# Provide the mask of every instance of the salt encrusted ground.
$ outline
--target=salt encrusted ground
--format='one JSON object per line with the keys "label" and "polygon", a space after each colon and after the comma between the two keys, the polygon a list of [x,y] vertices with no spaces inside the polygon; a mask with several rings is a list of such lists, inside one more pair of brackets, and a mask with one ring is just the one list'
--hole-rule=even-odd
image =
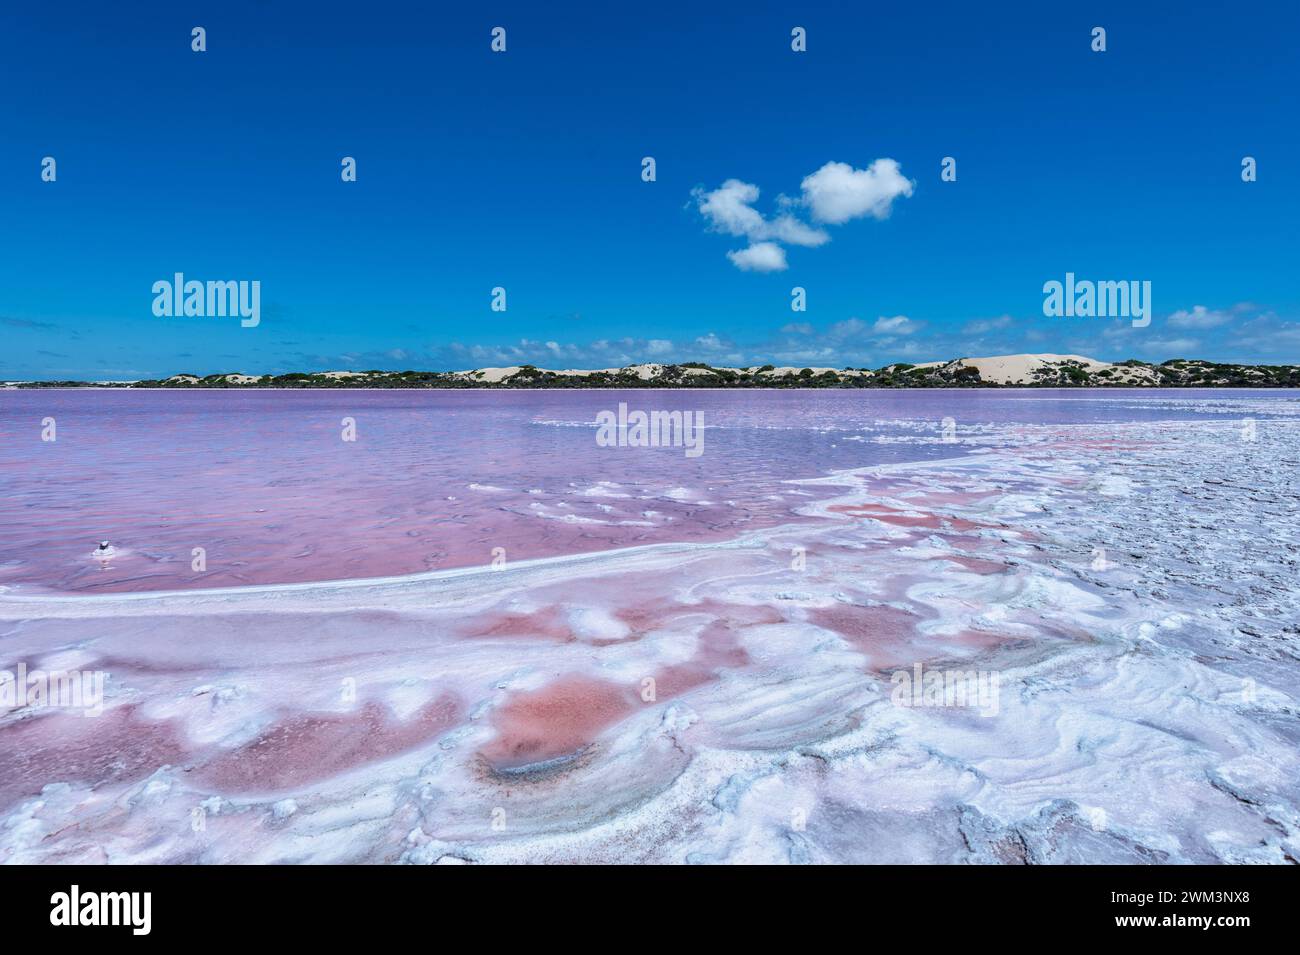
{"label": "salt encrusted ground", "polygon": [[[1016,450],[989,449],[956,461],[869,470],[814,482],[839,485],[839,497],[809,505],[806,520],[722,544],[659,545],[581,557],[380,581],[92,597],[0,597],[0,627],[8,657],[52,668],[109,670],[109,706],[99,719],[31,709],[10,712],[0,725],[0,859],[25,862],[1294,862],[1300,858],[1300,582],[1297,575],[1300,437],[1296,418],[1259,418],[1255,442],[1243,440],[1238,405],[1226,421],[1013,428]],[[920,662],[929,668],[995,671],[1001,680],[997,716],[966,708],[894,706],[889,674]],[[655,679],[655,700],[642,700],[646,677]]]}

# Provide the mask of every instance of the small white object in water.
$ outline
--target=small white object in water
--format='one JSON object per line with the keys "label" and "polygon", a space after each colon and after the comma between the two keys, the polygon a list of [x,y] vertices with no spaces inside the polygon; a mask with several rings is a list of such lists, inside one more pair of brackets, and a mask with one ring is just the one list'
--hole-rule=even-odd
{"label": "small white object in water", "polygon": [[93,556],[102,559],[111,557],[115,555],[116,551],[109,541],[105,540],[100,542],[99,546],[94,552]]}

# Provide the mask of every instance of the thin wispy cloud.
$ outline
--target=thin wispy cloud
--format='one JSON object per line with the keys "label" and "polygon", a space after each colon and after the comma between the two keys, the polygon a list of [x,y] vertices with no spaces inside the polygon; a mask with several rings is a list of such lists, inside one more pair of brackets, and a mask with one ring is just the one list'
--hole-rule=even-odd
{"label": "thin wispy cloud", "polygon": [[34,321],[15,318],[7,316],[0,316],[0,323],[8,327],[19,328],[45,330],[56,330],[58,326],[51,323]]}
{"label": "thin wispy cloud", "polygon": [[1228,311],[1210,309],[1201,305],[1196,305],[1190,310],[1180,310],[1173,313],[1167,318],[1167,323],[1170,327],[1192,329],[1203,329],[1217,327],[1232,321],[1234,317],[1232,313]]}
{"label": "thin wispy cloud", "polygon": [[977,336],[1008,328],[1012,323],[1011,315],[1003,315],[996,318],[976,320],[966,323],[962,329],[964,333]]}
{"label": "thin wispy cloud", "polygon": [[1146,339],[1138,342],[1137,347],[1145,352],[1163,355],[1173,354],[1181,357],[1181,353],[1191,353],[1199,347],[1199,340],[1191,338],[1171,338],[1169,339]]}

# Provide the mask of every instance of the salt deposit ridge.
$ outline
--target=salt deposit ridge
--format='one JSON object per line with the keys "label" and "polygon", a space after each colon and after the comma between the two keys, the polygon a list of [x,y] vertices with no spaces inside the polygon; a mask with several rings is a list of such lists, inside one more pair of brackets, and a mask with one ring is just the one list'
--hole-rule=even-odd
{"label": "salt deposit ridge", "polygon": [[[0,860],[19,862],[1294,862],[1300,858],[1300,550],[1300,416],[1293,402],[1239,400],[1220,418],[1000,425],[959,435],[959,457],[893,463],[785,482],[808,494],[787,519],[717,540],[673,541],[377,579],[93,595],[0,594],[4,659],[47,669],[109,672],[103,716],[28,707],[8,710],[0,724]],[[998,674],[997,715],[968,706],[897,706],[891,675],[922,667]],[[889,440],[943,442],[929,426]]]}

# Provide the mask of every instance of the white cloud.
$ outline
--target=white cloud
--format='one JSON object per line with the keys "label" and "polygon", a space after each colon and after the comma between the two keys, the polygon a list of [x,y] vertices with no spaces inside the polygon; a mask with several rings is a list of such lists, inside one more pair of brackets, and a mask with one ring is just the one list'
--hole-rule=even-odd
{"label": "white cloud", "polygon": [[788,268],[785,250],[780,246],[770,242],[757,242],[742,250],[727,252],[727,256],[740,270],[763,272],[782,271]]}
{"label": "white cloud", "polygon": [[1208,309],[1201,305],[1196,305],[1190,310],[1181,310],[1173,312],[1167,319],[1167,324],[1172,327],[1194,329],[1203,329],[1216,327],[1227,323],[1232,320],[1232,315],[1226,311]]}
{"label": "white cloud", "polygon": [[811,323],[789,323],[781,328],[781,332],[790,334],[811,335],[814,330]]}
{"label": "white cloud", "polygon": [[830,241],[830,237],[824,230],[816,229],[787,214],[779,217],[771,222],[767,231],[767,238],[775,239],[789,244],[807,247],[817,247]]}
{"label": "white cloud", "polygon": [[752,244],[774,240],[791,245],[816,247],[829,241],[829,234],[807,225],[788,213],[769,221],[751,205],[759,199],[760,191],[757,186],[735,179],[728,179],[718,189],[708,192],[697,188],[693,193],[700,211],[715,231],[748,238]]}
{"label": "white cloud", "polygon": [[[1248,328],[1254,334],[1250,337],[1244,337],[1238,340],[1264,353],[1276,350],[1278,346],[1292,348],[1300,344],[1300,322],[1279,322],[1274,315],[1255,320]],[[1290,360],[1294,363],[1294,355]]]}
{"label": "white cloud", "polygon": [[827,333],[829,338],[836,341],[848,338],[863,336],[867,330],[867,324],[860,319],[854,317],[832,324]]}
{"label": "white cloud", "polygon": [[898,316],[888,317],[880,316],[873,325],[873,331],[878,334],[895,335],[907,335],[913,333],[919,328],[919,324],[904,316]]}
{"label": "white cloud", "polygon": [[783,365],[794,365],[798,366],[813,365],[831,365],[838,361],[842,360],[844,353],[839,349],[831,347],[816,347],[812,348],[778,349],[764,356],[765,360],[771,360]]}
{"label": "white cloud", "polygon": [[693,189],[692,194],[699,211],[714,232],[747,238],[749,245],[746,249],[727,252],[728,258],[741,270],[767,272],[787,269],[784,245],[814,248],[831,241],[828,232],[802,220],[796,212],[807,208],[815,221],[836,225],[868,215],[881,219],[887,218],[897,197],[911,195],[915,184],[903,176],[895,159],[876,159],[865,169],[856,169],[846,163],[829,162],[802,180],[802,196],[796,200],[781,195],[777,200],[783,212],[769,219],[754,207],[760,195],[759,186],[731,177],[715,190]]}
{"label": "white cloud", "polygon": [[900,196],[911,196],[915,184],[902,175],[898,164],[894,159],[882,158],[874,161],[865,169],[856,169],[844,162],[829,162],[802,181],[803,202],[810,208],[814,220],[831,224],[840,224],[867,215],[880,219],[888,218],[894,200]]}
{"label": "white cloud", "polygon": [[451,343],[433,352],[452,367],[504,366],[529,363],[552,367],[559,367],[571,364],[578,367],[617,367],[636,361],[645,361],[648,355],[660,355],[674,351],[677,347],[672,341],[625,338],[614,341],[600,339],[585,345],[552,341],[541,342],[522,338],[516,344],[494,345]]}
{"label": "white cloud", "polygon": [[707,193],[698,188],[692,193],[697,200],[700,212],[708,219],[715,230],[733,235],[752,237],[754,233],[761,232],[765,225],[763,217],[752,205],[758,198],[760,193],[757,186],[735,179],[728,179],[716,190]]}
{"label": "white cloud", "polygon": [[854,317],[835,323],[828,328],[826,335],[829,340],[839,342],[851,339],[862,339],[873,335],[879,338],[889,339],[895,336],[909,335],[919,330],[923,324],[901,315],[891,317],[879,316],[874,323],[869,324],[858,318]]}
{"label": "white cloud", "polygon": [[[1137,347],[1146,352],[1173,353],[1195,353],[1199,346],[1199,340],[1188,338],[1176,338],[1174,339],[1159,339],[1145,340],[1137,342]],[[1178,354],[1174,354],[1173,357],[1186,357]]]}

